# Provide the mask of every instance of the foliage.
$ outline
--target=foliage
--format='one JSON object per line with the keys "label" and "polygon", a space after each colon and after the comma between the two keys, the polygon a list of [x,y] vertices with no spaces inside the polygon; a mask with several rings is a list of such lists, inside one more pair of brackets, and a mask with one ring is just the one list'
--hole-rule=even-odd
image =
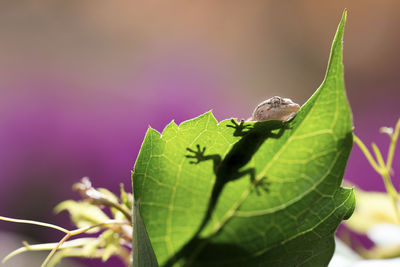
{"label": "foliage", "polygon": [[274,121],[238,123],[234,120],[225,120],[218,123],[210,112],[178,125],[172,121],[161,134],[149,127],[138,157],[133,175],[133,185],[135,200],[139,200],[140,211],[158,261],[160,265],[231,266],[273,265],[277,266],[322,266],[327,264],[332,256],[334,248],[334,233],[339,223],[351,215],[355,204],[353,190],[340,187],[345,167],[352,145],[352,128],[351,115],[344,89],[342,57],[342,40],[346,14],[344,13],[333,43],[326,76],[321,86],[300,110],[295,118],[289,122]]}
{"label": "foliage", "polygon": [[[80,192],[84,200],[80,201],[67,200],[59,204],[56,208],[56,212],[60,212],[66,209],[71,215],[71,219],[78,229],[71,231],[58,226],[34,221],[14,219],[0,216],[0,220],[37,225],[55,229],[64,232],[65,236],[57,243],[50,243],[31,245],[24,241],[24,246],[12,252],[3,259],[3,263],[7,261],[12,257],[26,251],[34,251],[47,250],[51,251],[47,258],[43,262],[42,266],[53,266],[66,257],[76,257],[99,258],[106,262],[112,255],[120,257],[128,266],[130,263],[130,250],[132,239],[132,228],[131,224],[132,218],[131,212],[133,201],[132,194],[127,194],[121,185],[121,201],[113,194],[106,189],[102,188],[97,189],[93,188],[88,178],[84,177],[81,182],[74,185],[74,188]],[[73,236],[79,235],[83,233],[99,233],[98,237],[83,237],[68,241]],[[101,210],[105,207],[109,207],[112,219]]]}

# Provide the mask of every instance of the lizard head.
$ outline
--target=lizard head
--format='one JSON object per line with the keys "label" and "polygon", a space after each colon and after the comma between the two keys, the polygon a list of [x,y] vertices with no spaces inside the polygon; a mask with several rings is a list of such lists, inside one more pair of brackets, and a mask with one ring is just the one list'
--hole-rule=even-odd
{"label": "lizard head", "polygon": [[300,104],[294,103],[291,99],[287,98],[283,98],[278,96],[273,97],[268,99],[260,103],[255,109],[253,113],[250,121],[278,120],[287,121],[291,119],[295,116],[297,111],[300,109]]}

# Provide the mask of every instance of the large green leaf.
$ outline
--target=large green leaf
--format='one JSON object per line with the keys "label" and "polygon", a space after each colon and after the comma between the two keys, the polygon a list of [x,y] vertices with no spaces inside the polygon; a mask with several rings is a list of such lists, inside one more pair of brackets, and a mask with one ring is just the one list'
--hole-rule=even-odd
{"label": "large green leaf", "polygon": [[211,112],[185,122],[178,126],[172,121],[161,134],[149,128],[138,157],[133,175],[134,198],[141,198],[140,211],[160,265],[185,264],[204,266],[250,266],[254,265],[291,266],[324,266],[329,262],[334,250],[334,233],[339,223],[350,216],[355,206],[353,190],[340,187],[345,167],[352,145],[352,129],[351,114],[344,90],[342,58],[342,40],[346,14],[344,13],[333,43],[326,76],[321,86],[300,110],[295,118],[289,123],[272,121],[245,124],[251,128],[245,129],[228,119],[218,123]]}

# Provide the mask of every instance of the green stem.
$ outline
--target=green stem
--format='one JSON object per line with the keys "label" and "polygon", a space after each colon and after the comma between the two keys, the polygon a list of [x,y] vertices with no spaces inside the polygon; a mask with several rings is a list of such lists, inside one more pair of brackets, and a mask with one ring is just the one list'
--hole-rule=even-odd
{"label": "green stem", "polygon": [[66,229],[59,226],[47,223],[40,222],[36,221],[19,219],[12,218],[1,216],[0,215],[0,220],[12,222],[18,223],[29,224],[35,225],[42,226],[55,229],[61,231],[65,233],[69,233],[70,232]]}
{"label": "green stem", "polygon": [[383,174],[385,169],[386,169],[386,165],[385,164],[381,153],[379,149],[375,143],[372,143],[371,145],[374,152],[379,165],[379,169],[381,170],[381,174]]}
{"label": "green stem", "polygon": [[51,258],[58,249],[59,247],[63,245],[64,242],[68,240],[71,236],[71,233],[69,233],[65,235],[60,241],[51,251],[46,258],[42,264],[41,267],[46,267],[47,264]]}
{"label": "green stem", "polygon": [[[50,243],[31,245],[25,242],[23,242],[24,246],[20,248],[15,250],[7,255],[2,261],[3,264],[9,260],[11,258],[21,253],[28,251],[35,251],[52,250],[59,243]],[[95,238],[80,238],[74,240],[65,242],[60,248],[67,248],[80,247],[90,242],[91,241],[97,239]]]}
{"label": "green stem", "polygon": [[354,140],[356,144],[357,144],[364,154],[367,159],[371,165],[375,170],[377,172],[380,174],[381,173],[381,169],[373,158],[371,154],[368,149],[362,141],[354,134]]}
{"label": "green stem", "polygon": [[390,176],[387,171],[383,174],[382,173],[382,178],[384,182],[386,190],[388,193],[391,199],[395,212],[398,224],[399,222],[400,224],[400,214],[396,200],[396,198],[399,202],[399,196],[392,183],[391,180]]}
{"label": "green stem", "polygon": [[391,170],[395,149],[399,134],[400,130],[400,118],[397,122],[393,135],[391,138],[391,143],[389,149],[387,158],[387,162],[386,166],[389,171]]}

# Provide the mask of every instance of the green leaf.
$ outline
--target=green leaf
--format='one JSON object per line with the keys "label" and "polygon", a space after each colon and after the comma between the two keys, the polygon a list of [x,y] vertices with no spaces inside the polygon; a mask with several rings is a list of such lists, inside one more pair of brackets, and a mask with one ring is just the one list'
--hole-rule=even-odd
{"label": "green leaf", "polygon": [[102,233],[99,237],[99,245],[100,245],[105,248],[104,249],[102,257],[102,261],[105,262],[109,259],[112,255],[117,254],[120,248],[120,239],[119,235],[115,234],[115,231],[111,230],[106,230],[106,231]]}
{"label": "green leaf", "polygon": [[352,127],[351,114],[344,90],[342,56],[342,40],[346,15],[345,10],[333,43],[326,76],[321,86],[300,110],[295,118],[289,123],[270,121],[239,125],[228,119],[218,123],[210,111],[178,126],[173,121],[161,133],[149,128],[138,157],[133,175],[134,196],[141,199],[140,208],[142,217],[158,260],[161,265],[184,264],[199,266],[320,266],[327,265],[334,251],[334,232],[341,221],[348,218],[353,212],[355,203],[353,190],[340,187],[347,161],[352,145]]}
{"label": "green leaf", "polygon": [[133,238],[132,245],[133,243],[132,253],[132,257],[133,267],[158,267],[157,259],[155,255],[147,233],[145,225],[144,225],[141,217],[138,202],[140,201],[135,201],[133,209],[133,223],[132,221],[133,229]]}
{"label": "green leaf", "polygon": [[120,187],[120,197],[122,204],[128,208],[130,210],[132,210],[133,206],[132,207],[133,199],[133,195],[129,193],[126,193],[125,188],[124,190],[124,186],[121,182]]}
{"label": "green leaf", "polygon": [[[75,225],[79,228],[90,226],[101,223],[110,219],[100,208],[94,205],[84,201],[79,201],[67,200],[58,204],[54,209],[56,213],[66,210],[70,213],[71,219]],[[96,233],[100,231],[99,227],[86,231],[89,233]]]}

